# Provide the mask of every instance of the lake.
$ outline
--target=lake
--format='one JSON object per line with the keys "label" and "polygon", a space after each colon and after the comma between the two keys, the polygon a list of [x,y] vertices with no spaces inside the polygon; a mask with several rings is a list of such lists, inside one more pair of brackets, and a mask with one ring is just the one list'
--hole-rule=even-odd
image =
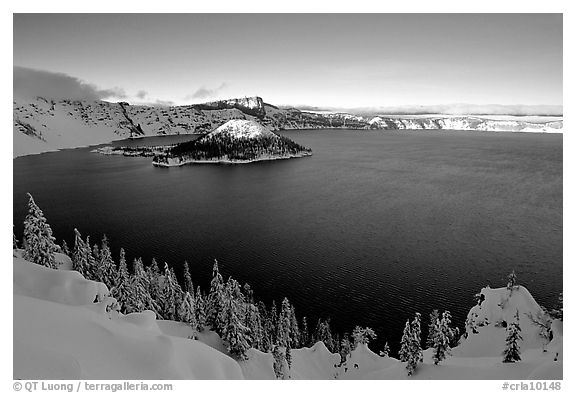
{"label": "lake", "polygon": [[[191,262],[194,283],[208,291],[214,257],[218,259],[221,272],[253,287],[257,300],[281,302],[286,295],[295,306],[298,317],[307,316],[312,330],[318,317],[330,317],[333,331],[350,331],[357,325],[373,327],[380,338],[372,347],[377,353],[386,341],[397,351],[405,320],[419,310],[425,324],[432,308],[449,309],[461,328],[477,292],[488,284],[494,287],[505,286],[507,273],[515,269],[519,284],[525,285],[541,305],[552,307],[562,289],[562,134],[538,134],[443,131],[383,131],[315,130],[281,132],[295,141],[314,150],[313,157],[239,165],[200,165],[166,169],[152,166],[150,158],[132,158],[94,154],[91,147],[17,158],[14,162],[13,213],[16,235],[21,238],[27,200],[25,193],[30,192],[44,212],[59,242],[64,239],[72,246],[74,228],[98,241],[105,232],[117,258],[120,246],[125,248],[128,258],[143,257],[145,265],[154,257],[175,267],[180,275],[183,260]],[[169,143],[196,138],[190,135],[115,142],[115,146]]]}

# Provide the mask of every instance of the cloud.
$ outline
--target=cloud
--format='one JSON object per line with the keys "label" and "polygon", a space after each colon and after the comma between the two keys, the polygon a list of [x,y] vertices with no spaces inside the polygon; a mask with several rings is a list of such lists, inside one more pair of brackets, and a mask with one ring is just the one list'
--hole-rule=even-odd
{"label": "cloud", "polygon": [[203,99],[213,97],[217,95],[220,91],[228,87],[228,84],[224,82],[219,86],[215,88],[208,88],[204,86],[201,87],[193,93],[188,95],[184,98],[185,100],[198,99]]}
{"label": "cloud", "polygon": [[116,87],[108,89],[100,89],[96,85],[88,83],[77,78],[66,74],[28,68],[25,67],[13,66],[13,91],[14,97],[23,98],[34,98],[39,96],[47,98],[60,99],[83,100],[98,100],[110,98],[126,98],[126,94],[123,89]]}
{"label": "cloud", "polygon": [[144,90],[141,90],[137,92],[136,97],[140,99],[144,99],[148,94],[148,92]]}

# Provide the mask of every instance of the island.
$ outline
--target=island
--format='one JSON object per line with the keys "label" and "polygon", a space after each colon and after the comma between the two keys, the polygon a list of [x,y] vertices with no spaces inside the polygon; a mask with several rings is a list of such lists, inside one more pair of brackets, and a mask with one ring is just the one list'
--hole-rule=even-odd
{"label": "island", "polygon": [[311,149],[300,145],[285,136],[279,135],[255,121],[234,119],[227,122],[213,131],[193,141],[181,143],[162,151],[156,150],[153,160],[153,165],[163,167],[180,166],[188,164],[209,163],[224,163],[237,164],[261,161],[304,157],[313,155]]}

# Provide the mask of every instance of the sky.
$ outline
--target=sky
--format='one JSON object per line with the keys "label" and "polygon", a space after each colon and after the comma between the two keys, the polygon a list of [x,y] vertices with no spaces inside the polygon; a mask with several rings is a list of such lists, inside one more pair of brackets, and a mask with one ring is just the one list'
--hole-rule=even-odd
{"label": "sky", "polygon": [[478,106],[493,104],[510,106],[527,105],[562,106],[562,14],[14,14],[13,35],[14,90],[31,94],[35,90],[132,102],[188,104],[226,98],[260,95],[267,102],[278,105],[307,105],[325,108],[355,108],[469,105]]}

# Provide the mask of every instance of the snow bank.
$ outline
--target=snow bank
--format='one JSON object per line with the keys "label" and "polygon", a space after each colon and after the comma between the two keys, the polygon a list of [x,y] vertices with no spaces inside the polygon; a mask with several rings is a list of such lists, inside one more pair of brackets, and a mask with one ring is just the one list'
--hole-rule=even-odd
{"label": "snow bank", "polygon": [[28,262],[20,258],[14,258],[13,265],[14,295],[21,295],[63,304],[79,306],[93,303],[98,299],[102,299],[107,296],[109,292],[105,284],[84,279],[82,275],[75,271],[66,271],[56,270]]}
{"label": "snow bank", "polygon": [[515,286],[512,291],[505,288],[492,289],[488,287],[481,289],[480,296],[483,300],[471,309],[467,318],[466,337],[458,347],[453,352],[459,356],[472,357],[500,356],[505,347],[506,326],[512,322],[517,311],[519,315],[520,326],[523,339],[520,344],[521,351],[533,348],[542,349],[546,343],[545,339],[540,336],[540,328],[530,320],[529,315],[536,316],[543,313],[542,309],[524,286]]}
{"label": "snow bank", "polygon": [[47,269],[14,257],[14,379],[240,379],[244,378],[240,368],[233,359],[198,341],[164,334],[155,320],[154,314],[148,311],[114,318],[97,307],[105,302],[93,303],[97,295],[106,295],[107,291],[105,285],[84,279],[78,272]]}

